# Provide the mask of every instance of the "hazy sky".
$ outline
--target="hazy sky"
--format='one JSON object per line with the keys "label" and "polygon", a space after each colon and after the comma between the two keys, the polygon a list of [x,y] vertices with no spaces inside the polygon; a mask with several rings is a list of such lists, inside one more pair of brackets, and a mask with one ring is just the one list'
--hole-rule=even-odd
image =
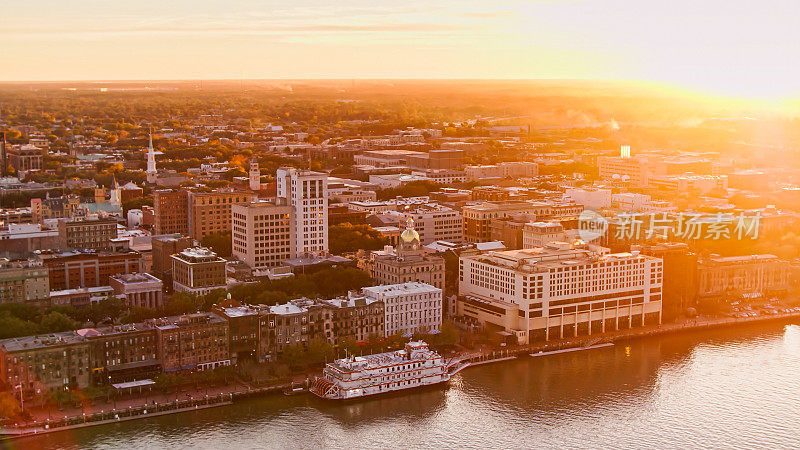
{"label": "hazy sky", "polygon": [[666,81],[714,91],[746,95],[783,95],[800,93],[800,3],[796,0],[615,0],[601,1],[579,0],[407,1],[233,0],[2,0],[0,19],[0,80],[251,78],[615,78]]}

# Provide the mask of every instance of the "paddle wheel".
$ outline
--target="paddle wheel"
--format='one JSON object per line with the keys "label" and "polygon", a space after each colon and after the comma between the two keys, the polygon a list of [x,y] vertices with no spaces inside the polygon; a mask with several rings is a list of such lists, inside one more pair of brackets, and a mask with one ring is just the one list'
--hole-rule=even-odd
{"label": "paddle wheel", "polygon": [[333,383],[323,378],[319,377],[315,377],[314,381],[311,384],[310,391],[314,394],[320,397],[325,398],[330,398],[330,399],[338,397],[338,387]]}

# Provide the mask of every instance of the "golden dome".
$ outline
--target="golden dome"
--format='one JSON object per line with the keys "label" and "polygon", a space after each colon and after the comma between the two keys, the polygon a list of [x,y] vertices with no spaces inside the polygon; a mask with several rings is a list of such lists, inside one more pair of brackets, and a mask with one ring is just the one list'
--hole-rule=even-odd
{"label": "golden dome", "polygon": [[401,233],[400,238],[403,242],[410,243],[415,241],[419,241],[420,239],[419,233],[414,229],[414,222],[412,218],[408,218],[406,225],[406,229]]}
{"label": "golden dome", "polygon": [[413,229],[406,229],[401,233],[400,237],[404,242],[408,242],[410,243],[414,241],[415,240],[419,241],[420,239],[419,233],[415,230]]}

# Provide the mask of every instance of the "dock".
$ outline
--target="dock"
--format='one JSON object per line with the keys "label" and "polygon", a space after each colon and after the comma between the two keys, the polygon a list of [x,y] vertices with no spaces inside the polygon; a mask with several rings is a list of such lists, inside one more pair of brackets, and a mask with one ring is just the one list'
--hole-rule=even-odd
{"label": "dock", "polygon": [[573,352],[588,350],[606,347],[614,346],[614,344],[609,342],[610,343],[604,343],[598,344],[582,347],[576,347],[557,350],[549,351],[541,351],[537,353],[530,353],[529,355],[532,357],[537,357],[557,354]]}

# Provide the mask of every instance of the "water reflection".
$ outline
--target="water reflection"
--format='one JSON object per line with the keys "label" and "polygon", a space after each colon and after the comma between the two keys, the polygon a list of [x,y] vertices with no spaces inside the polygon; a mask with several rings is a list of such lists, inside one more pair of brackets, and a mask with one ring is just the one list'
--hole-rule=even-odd
{"label": "water reflection", "polygon": [[800,326],[771,325],[747,329],[733,329],[633,341],[606,348],[483,366],[467,370],[444,386],[345,403],[328,402],[305,396],[252,399],[222,408],[87,429],[18,442],[18,448],[163,448],[299,448],[436,447],[440,448],[489,447],[518,448],[743,447],[795,447],[800,421],[796,373],[800,370]]}

